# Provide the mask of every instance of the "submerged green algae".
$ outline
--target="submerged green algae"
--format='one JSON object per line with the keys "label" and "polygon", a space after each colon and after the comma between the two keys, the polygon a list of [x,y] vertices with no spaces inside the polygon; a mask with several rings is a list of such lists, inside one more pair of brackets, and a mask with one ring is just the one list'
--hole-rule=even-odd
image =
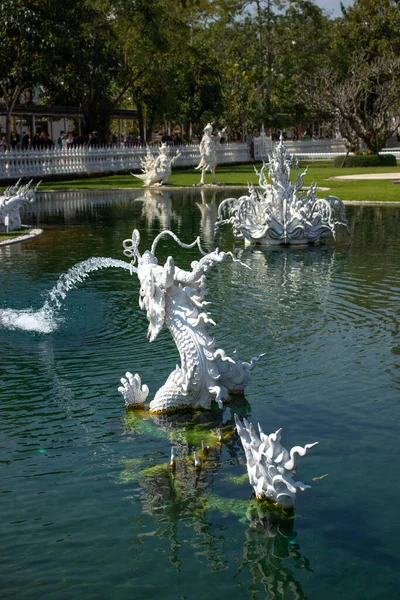
{"label": "submerged green algae", "polygon": [[247,484],[248,484],[248,475],[249,474],[245,473],[244,474],[236,476],[231,474],[225,475],[224,479],[230,483],[231,483],[236,486],[241,486]]}

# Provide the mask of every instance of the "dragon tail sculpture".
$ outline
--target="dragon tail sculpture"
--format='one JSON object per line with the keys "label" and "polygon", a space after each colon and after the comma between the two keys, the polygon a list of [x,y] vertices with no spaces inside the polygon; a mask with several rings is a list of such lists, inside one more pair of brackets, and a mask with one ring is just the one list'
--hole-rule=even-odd
{"label": "dragon tail sculpture", "polygon": [[315,446],[318,442],[302,446],[295,446],[289,451],[281,445],[281,429],[269,435],[265,434],[259,424],[257,433],[253,425],[244,419],[242,423],[235,413],[236,429],[240,437],[246,458],[249,481],[253,488],[257,499],[269,499],[284,508],[294,508],[297,491],[303,491],[311,487],[302,482],[293,480],[296,470],[297,456],[304,456],[308,450]]}

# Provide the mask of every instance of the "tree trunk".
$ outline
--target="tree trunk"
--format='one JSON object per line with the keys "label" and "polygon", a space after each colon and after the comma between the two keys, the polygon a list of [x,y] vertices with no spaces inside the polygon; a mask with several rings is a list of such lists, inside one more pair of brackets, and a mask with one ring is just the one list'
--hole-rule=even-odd
{"label": "tree trunk", "polygon": [[151,112],[148,111],[146,126],[146,143],[150,143],[152,140],[153,127],[154,123],[154,118]]}
{"label": "tree trunk", "polygon": [[143,105],[141,101],[140,100],[136,98],[136,105],[138,117],[139,132],[141,145],[146,143],[145,137],[144,116]]}
{"label": "tree trunk", "polygon": [[7,148],[8,150],[11,146],[11,121],[13,106],[7,106],[6,104],[6,128],[5,133],[7,141]]}
{"label": "tree trunk", "polygon": [[16,102],[19,96],[23,90],[23,86],[17,85],[10,93],[3,84],[2,88],[3,90],[3,98],[6,109],[6,131],[7,147],[9,148],[11,144],[11,121],[12,113],[14,109]]}
{"label": "tree trunk", "polygon": [[86,141],[89,137],[89,134],[96,130],[101,144],[105,143],[106,140],[109,133],[111,119],[111,115],[109,111],[102,111],[91,106],[85,108],[83,112],[82,135]]}

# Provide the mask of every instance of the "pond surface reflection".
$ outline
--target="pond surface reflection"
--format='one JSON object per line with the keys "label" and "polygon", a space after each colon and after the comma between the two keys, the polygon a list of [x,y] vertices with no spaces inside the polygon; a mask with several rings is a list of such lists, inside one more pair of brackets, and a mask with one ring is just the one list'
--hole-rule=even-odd
{"label": "pond surface reflection", "polygon": [[[69,292],[59,311],[59,328],[47,334],[0,328],[1,349],[0,429],[3,562],[0,567],[1,590],[6,599],[147,598],[212,600],[218,598],[290,598],[362,600],[397,596],[400,561],[397,522],[400,470],[396,455],[400,402],[400,276],[399,208],[389,207],[346,207],[352,234],[324,247],[260,250],[236,246],[228,229],[213,237],[217,204],[228,195],[225,191],[168,190],[152,194],[139,190],[113,192],[41,194],[36,204],[26,209],[23,222],[39,222],[46,232],[32,242],[0,247],[0,309],[39,309],[61,273],[94,255],[123,260],[122,243],[136,227],[141,233],[141,249],[149,248],[160,229],[170,228],[186,243],[200,235],[204,247],[232,250],[251,270],[229,261],[209,273],[209,311],[217,324],[212,331],[219,346],[244,358],[266,353],[254,371],[243,403],[199,414],[152,418],[147,414],[127,413],[116,387],[126,370],[139,373],[153,396],[180,358],[166,329],[152,345],[146,340],[147,320],[138,307],[139,283],[123,269],[103,269]],[[313,487],[298,498],[294,520],[282,521],[272,514],[258,515],[253,506],[240,441],[233,433],[234,411],[272,432],[283,426],[286,446],[319,440],[319,445],[300,463],[299,478]],[[162,240],[156,250],[161,262],[171,255],[182,269],[200,257],[196,248],[184,251],[171,240]],[[203,440],[210,448],[200,472],[193,467],[192,456]],[[169,465],[171,446],[177,447],[178,457],[175,472]],[[224,432],[224,443],[218,443],[217,428]]]}

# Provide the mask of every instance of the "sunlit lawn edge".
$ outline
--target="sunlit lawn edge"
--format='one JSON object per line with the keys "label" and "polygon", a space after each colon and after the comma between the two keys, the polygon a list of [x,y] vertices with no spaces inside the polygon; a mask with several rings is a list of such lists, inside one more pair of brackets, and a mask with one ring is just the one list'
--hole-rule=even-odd
{"label": "sunlit lawn edge", "polygon": [[[353,201],[386,202],[400,201],[400,185],[394,184],[392,180],[331,181],[329,177],[358,174],[398,172],[400,177],[400,166],[394,167],[388,167],[333,168],[330,162],[321,162],[315,163],[310,162],[299,164],[303,171],[307,165],[308,169],[304,184],[308,186],[315,181],[319,187],[329,188],[329,191],[320,191],[319,196],[334,195],[346,201]],[[40,191],[56,190],[77,190],[141,188],[143,183],[131,175],[125,173],[105,176],[99,176],[58,181],[42,181]],[[245,165],[221,166],[217,168],[217,179],[226,186],[242,186],[246,188],[250,184],[258,184],[258,178],[253,167],[260,168],[261,164],[243,164]],[[191,187],[199,183],[200,177],[199,172],[192,169],[174,169],[171,178],[173,186],[182,187]],[[211,176],[207,175],[206,182],[211,182]]]}

